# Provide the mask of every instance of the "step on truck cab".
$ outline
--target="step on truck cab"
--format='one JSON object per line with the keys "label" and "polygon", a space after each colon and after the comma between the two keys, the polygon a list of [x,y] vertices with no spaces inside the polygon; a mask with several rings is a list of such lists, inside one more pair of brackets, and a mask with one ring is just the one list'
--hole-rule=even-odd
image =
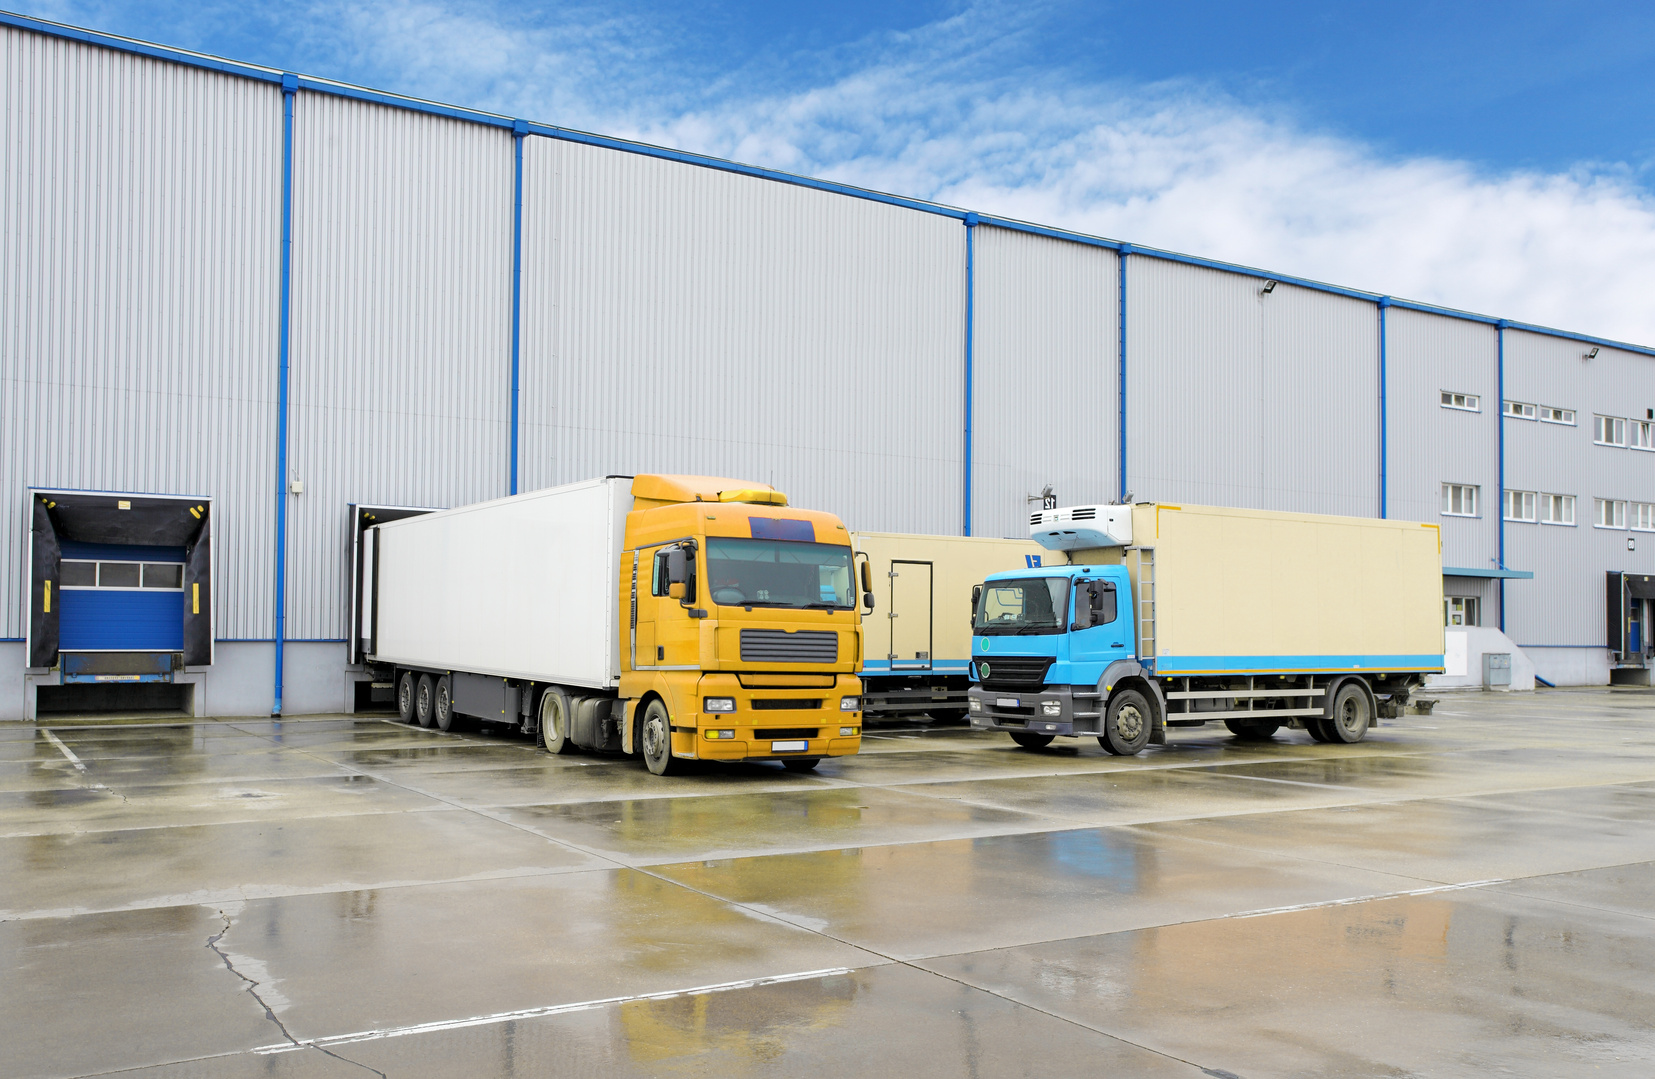
{"label": "step on truck cab", "polygon": [[1151,503],[1041,510],[1031,517],[1031,537],[1049,550],[1067,552],[1071,564],[990,575],[973,595],[971,722],[975,728],[1004,731],[1025,748],[1042,748],[1061,736],[1094,736],[1111,754],[1132,755],[1165,740],[1165,727],[1222,722],[1241,740],[1266,740],[1284,728],[1303,729],[1317,742],[1359,742],[1382,715],[1396,716],[1425,675],[1443,670],[1440,545],[1438,526],[1408,522]]}
{"label": "step on truck cab", "polygon": [[579,748],[639,754],[653,773],[666,774],[686,760],[778,760],[791,770],[812,770],[821,758],[856,753],[861,741],[861,606],[873,602],[867,572],[858,573],[846,528],[833,514],[789,507],[785,496],[767,485],[714,477],[644,475],[608,477],[380,524],[362,537],[360,634],[365,658],[394,681],[401,718],[448,730],[456,716],[520,726],[554,754]]}

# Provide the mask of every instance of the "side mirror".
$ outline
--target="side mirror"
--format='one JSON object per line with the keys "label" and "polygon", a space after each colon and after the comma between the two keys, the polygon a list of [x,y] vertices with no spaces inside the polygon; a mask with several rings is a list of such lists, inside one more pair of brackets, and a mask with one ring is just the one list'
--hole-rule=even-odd
{"label": "side mirror", "polygon": [[681,548],[673,548],[667,552],[666,559],[667,579],[669,586],[676,587],[678,591],[669,591],[669,594],[678,597],[682,596],[682,586],[687,580],[687,560],[685,551]]}
{"label": "side mirror", "polygon": [[982,584],[973,586],[971,597],[971,602],[970,623],[974,627],[977,614],[980,604],[983,588]]}
{"label": "side mirror", "polygon": [[682,601],[686,595],[686,582],[678,581],[669,582],[668,589],[668,597]]}
{"label": "side mirror", "polygon": [[870,613],[874,610],[875,602],[872,585],[872,579],[870,561],[865,559],[860,563],[860,579],[862,594],[862,604],[866,609],[866,613]]}

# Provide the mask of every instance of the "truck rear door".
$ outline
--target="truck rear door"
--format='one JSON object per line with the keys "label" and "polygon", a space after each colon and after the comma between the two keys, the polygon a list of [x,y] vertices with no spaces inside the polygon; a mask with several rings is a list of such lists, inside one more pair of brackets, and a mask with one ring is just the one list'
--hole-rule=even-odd
{"label": "truck rear door", "polygon": [[927,670],[931,668],[933,601],[933,564],[928,561],[892,560],[890,572],[890,603],[886,618],[890,628],[888,658],[892,670]]}

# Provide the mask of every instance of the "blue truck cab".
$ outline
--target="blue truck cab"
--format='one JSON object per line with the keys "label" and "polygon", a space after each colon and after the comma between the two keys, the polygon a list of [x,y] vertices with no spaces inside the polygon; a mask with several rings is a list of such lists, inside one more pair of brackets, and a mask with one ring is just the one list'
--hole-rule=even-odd
{"label": "blue truck cab", "polygon": [[1162,692],[1136,657],[1132,585],[1127,568],[1121,565],[1071,565],[993,574],[976,589],[973,599],[972,686],[969,692],[969,718],[973,728],[1006,731],[1022,746],[1038,749],[1059,736],[1095,735],[1112,754],[1131,755],[1164,740]]}

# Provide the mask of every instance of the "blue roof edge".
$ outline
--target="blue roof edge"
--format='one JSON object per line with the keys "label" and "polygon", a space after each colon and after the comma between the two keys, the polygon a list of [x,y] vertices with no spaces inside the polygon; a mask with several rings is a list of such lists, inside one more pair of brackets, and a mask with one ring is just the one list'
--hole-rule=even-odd
{"label": "blue roof edge", "polygon": [[1444,576],[1454,576],[1493,579],[1533,579],[1535,575],[1533,571],[1525,571],[1505,569],[1484,569],[1444,566],[1441,571]]}
{"label": "blue roof edge", "polygon": [[[1655,357],[1655,348],[1571,331],[1508,320],[1447,307],[1396,298],[1243,265],[1199,257],[981,213],[975,217],[982,224],[1045,237],[1139,255],[1268,280],[1373,303],[1386,299],[1390,306],[1507,328]],[[529,121],[526,126],[530,134],[673,161],[863,199],[964,221],[969,212],[960,208],[689,152]],[[279,85],[286,72],[0,10],[0,26],[7,26],[197,68]],[[498,128],[510,135],[518,121],[513,117],[434,102],[312,77],[298,76],[298,88]]]}

